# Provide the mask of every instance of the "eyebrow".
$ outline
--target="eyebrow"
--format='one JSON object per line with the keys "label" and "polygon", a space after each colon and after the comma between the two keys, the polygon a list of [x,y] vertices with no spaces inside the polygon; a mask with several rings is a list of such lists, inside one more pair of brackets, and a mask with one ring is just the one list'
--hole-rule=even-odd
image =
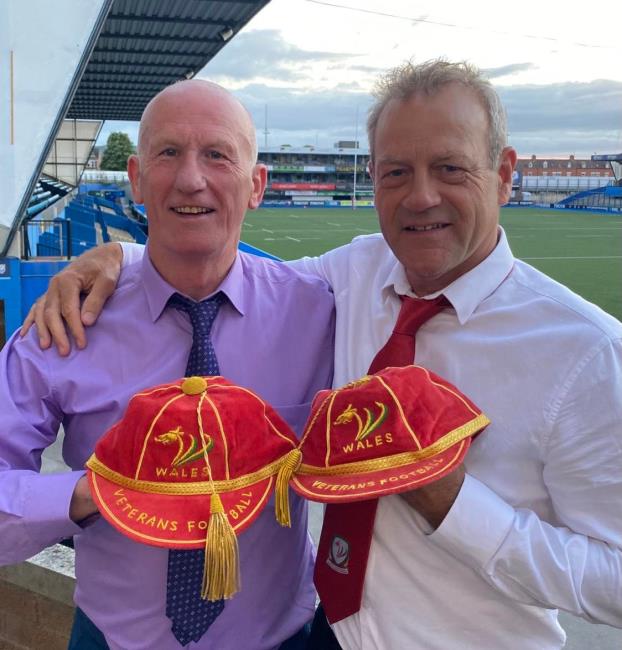
{"label": "eyebrow", "polygon": [[435,163],[453,162],[457,162],[463,164],[472,165],[473,163],[472,159],[468,156],[464,154],[452,153],[448,153],[435,158]]}
{"label": "eyebrow", "polygon": [[376,166],[383,165],[401,165],[406,163],[401,159],[389,157],[381,157],[383,158],[378,158],[376,162]]}
{"label": "eyebrow", "polygon": [[[466,155],[461,153],[456,153],[446,152],[448,153],[443,153],[431,159],[433,164],[439,164],[450,162],[463,165],[470,166],[474,165],[473,159]],[[400,158],[388,157],[382,157],[377,159],[376,166],[405,165],[410,165],[411,163]]]}
{"label": "eyebrow", "polygon": [[[186,138],[179,138],[174,136],[163,134],[156,134],[150,139],[149,148],[158,150],[169,147],[177,148],[186,146]],[[219,149],[232,156],[236,149],[235,144],[225,139],[210,140],[205,143],[200,143],[199,146],[202,149]]]}

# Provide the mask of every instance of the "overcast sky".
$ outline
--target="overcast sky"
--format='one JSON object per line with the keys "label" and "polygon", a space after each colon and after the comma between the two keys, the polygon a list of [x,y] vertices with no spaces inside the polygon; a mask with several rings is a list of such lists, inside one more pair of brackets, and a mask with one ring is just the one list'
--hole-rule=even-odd
{"label": "overcast sky", "polygon": [[[523,0],[512,5],[479,0],[439,2],[435,0],[335,0],[272,0],[197,76],[211,79],[233,90],[252,113],[257,128],[259,144],[331,147],[336,141],[357,138],[366,147],[365,120],[374,80],[383,71],[409,58],[419,62],[441,56],[454,60],[465,59],[483,68],[499,92],[508,112],[510,142],[522,156],[606,153],[622,153],[622,45],[619,0],[601,0],[592,6],[577,2],[555,3],[544,0]],[[99,139],[102,144],[112,130],[126,130],[135,142],[137,124],[121,122],[107,122]]]}

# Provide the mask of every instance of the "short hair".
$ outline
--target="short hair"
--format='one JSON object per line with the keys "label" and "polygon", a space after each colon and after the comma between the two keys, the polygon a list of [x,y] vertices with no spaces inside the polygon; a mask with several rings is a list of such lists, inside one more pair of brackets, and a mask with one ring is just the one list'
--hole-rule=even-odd
{"label": "short hair", "polygon": [[390,70],[378,79],[372,94],[376,98],[368,112],[367,128],[371,157],[374,158],[375,134],[380,115],[388,103],[393,100],[405,101],[415,94],[420,93],[432,95],[449,84],[458,83],[473,90],[479,98],[488,118],[489,157],[492,168],[498,164],[502,150],[507,145],[507,126],[505,110],[497,93],[490,82],[477,67],[467,62],[449,62],[443,59],[435,59],[419,64],[408,61]]}

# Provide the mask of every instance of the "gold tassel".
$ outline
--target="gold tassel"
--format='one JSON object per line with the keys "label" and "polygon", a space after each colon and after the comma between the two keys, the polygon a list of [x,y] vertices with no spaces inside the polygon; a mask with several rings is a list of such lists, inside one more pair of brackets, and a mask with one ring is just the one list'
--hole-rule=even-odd
{"label": "gold tassel", "polygon": [[302,459],[302,454],[299,449],[293,449],[287,455],[278,472],[276,481],[275,498],[275,515],[278,522],[281,526],[291,527],[291,519],[289,503],[289,483],[293,474],[300,466]]}
{"label": "gold tassel", "polygon": [[240,588],[239,563],[239,555],[237,538],[233,529],[226,516],[220,496],[212,492],[210,500],[210,506],[211,514],[208,526],[205,550],[205,561],[201,597],[211,601],[231,598]]}

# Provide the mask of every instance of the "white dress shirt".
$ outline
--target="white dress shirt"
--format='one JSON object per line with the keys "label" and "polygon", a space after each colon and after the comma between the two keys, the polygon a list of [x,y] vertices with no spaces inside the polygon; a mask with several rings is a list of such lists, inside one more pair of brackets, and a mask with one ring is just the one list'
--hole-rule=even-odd
{"label": "white dress shirt", "polygon": [[[466,458],[467,477],[452,509],[436,532],[397,495],[380,499],[365,581],[361,611],[333,626],[344,650],[551,650],[563,647],[566,635],[557,622],[557,607],[591,621],[622,627],[622,329],[621,323],[524,262],[514,259],[502,230],[498,244],[486,260],[443,290],[454,308],[440,313],[421,327],[416,338],[416,361],[454,383],[486,413],[493,423],[475,441]],[[336,387],[365,374],[373,357],[389,337],[398,314],[401,294],[412,295],[403,269],[380,235],[369,235],[317,258],[302,259],[294,266],[327,279],[334,289],[337,307],[335,382]]]}
{"label": "white dress shirt", "polygon": [[[378,508],[360,612],[333,626],[343,650],[551,650],[563,647],[566,635],[557,622],[557,607],[591,621],[622,627],[622,324],[527,264],[513,258],[502,229],[498,245],[486,260],[443,290],[453,306],[425,323],[416,335],[416,362],[443,376],[468,395],[493,422],[473,443],[465,462],[468,474],[455,504],[436,532],[398,496],[382,497]],[[356,238],[352,243],[317,257],[294,261],[295,268],[326,278],[333,288],[337,305],[335,387],[364,375],[376,353],[389,337],[400,309],[399,295],[412,295],[404,270],[379,234]],[[141,247],[123,246],[127,259],[141,255]]]}

